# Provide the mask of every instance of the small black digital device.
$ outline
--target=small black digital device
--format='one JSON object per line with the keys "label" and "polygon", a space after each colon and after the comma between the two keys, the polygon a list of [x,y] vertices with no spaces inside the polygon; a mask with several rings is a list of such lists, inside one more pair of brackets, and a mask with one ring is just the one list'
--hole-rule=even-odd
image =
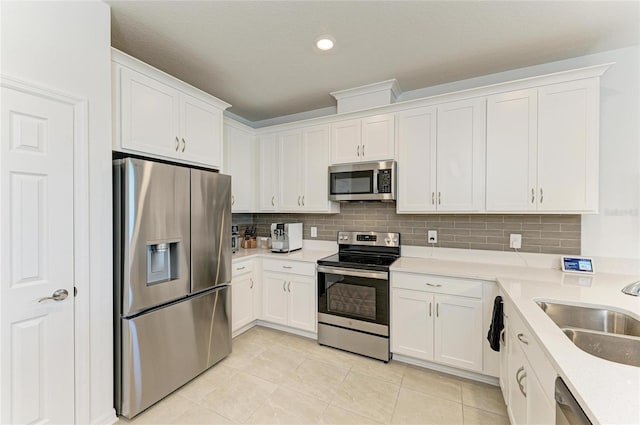
{"label": "small black digital device", "polygon": [[562,270],[563,272],[567,272],[585,274],[594,274],[593,261],[591,258],[583,257],[578,257],[562,256],[561,260]]}
{"label": "small black digital device", "polygon": [[378,193],[392,193],[392,169],[380,169],[378,175]]}

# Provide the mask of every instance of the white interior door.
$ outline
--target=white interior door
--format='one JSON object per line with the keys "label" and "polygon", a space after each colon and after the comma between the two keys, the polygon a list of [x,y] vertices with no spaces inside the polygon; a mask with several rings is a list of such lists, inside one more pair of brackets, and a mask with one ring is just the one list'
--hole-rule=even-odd
{"label": "white interior door", "polygon": [[[0,228],[1,323],[0,327],[1,423],[74,423],[74,263],[73,228],[74,106],[65,103],[3,87],[1,99],[0,196],[1,203]],[[69,295],[59,301],[44,298],[63,291]]]}

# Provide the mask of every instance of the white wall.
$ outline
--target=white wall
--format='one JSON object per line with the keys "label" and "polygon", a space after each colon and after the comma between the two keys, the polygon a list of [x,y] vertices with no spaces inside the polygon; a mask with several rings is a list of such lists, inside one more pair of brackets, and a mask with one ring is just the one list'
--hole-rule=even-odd
{"label": "white wall", "polygon": [[111,177],[111,105],[110,72],[110,9],[103,2],[4,2],[0,3],[1,25],[1,41],[0,72],[5,75],[70,94],[76,97],[88,99],[89,176],[90,282],[76,282],[79,291],[76,304],[91,312],[91,319],[81,334],[91,344],[84,347],[82,358],[78,360],[87,367],[88,381],[80,397],[88,402],[81,405],[77,423],[102,423],[115,420],[113,407],[112,332],[112,236]]}

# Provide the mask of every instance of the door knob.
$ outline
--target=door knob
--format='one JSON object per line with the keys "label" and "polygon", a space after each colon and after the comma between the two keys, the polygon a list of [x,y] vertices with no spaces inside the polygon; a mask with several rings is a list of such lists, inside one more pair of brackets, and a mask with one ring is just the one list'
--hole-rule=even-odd
{"label": "door knob", "polygon": [[38,302],[41,302],[47,300],[61,301],[67,298],[68,296],[68,291],[65,289],[59,289],[54,292],[53,292],[52,296],[39,299]]}

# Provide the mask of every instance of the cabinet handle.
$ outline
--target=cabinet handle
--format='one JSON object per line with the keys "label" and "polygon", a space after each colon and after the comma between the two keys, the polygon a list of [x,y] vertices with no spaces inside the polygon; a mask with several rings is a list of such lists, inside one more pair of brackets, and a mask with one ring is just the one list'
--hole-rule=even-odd
{"label": "cabinet handle", "polygon": [[274,200],[275,196],[272,196],[271,202],[272,206],[275,206]]}
{"label": "cabinet handle", "polygon": [[175,151],[177,152],[179,150],[180,142],[177,136],[175,137],[176,143]]}
{"label": "cabinet handle", "polygon": [[236,270],[241,270],[245,269],[245,266],[241,266],[243,267],[237,267]]}
{"label": "cabinet handle", "polygon": [[430,301],[429,306],[429,317],[433,316],[432,315],[432,304]]}
{"label": "cabinet handle", "polygon": [[283,265],[282,267],[286,269],[292,269],[292,266],[287,266]]}
{"label": "cabinet handle", "polygon": [[424,284],[432,287],[440,287],[443,285],[439,284],[435,284],[429,283],[428,282]]}
{"label": "cabinet handle", "polygon": [[184,152],[185,151],[186,143],[184,138],[182,138],[182,148],[181,152]]}
{"label": "cabinet handle", "polygon": [[[525,371],[524,370],[524,365],[517,370],[516,375],[516,380],[520,390],[524,397],[526,398],[526,392],[524,388],[524,383],[523,385],[522,380],[527,376]],[[522,375],[519,374],[522,373]]]}
{"label": "cabinet handle", "polygon": [[252,278],[250,278],[251,284],[250,289],[253,289],[254,285],[254,282]]}
{"label": "cabinet handle", "polygon": [[436,303],[436,317],[439,317],[439,303]]}
{"label": "cabinet handle", "polygon": [[302,199],[302,206],[305,206],[305,197],[303,194]]}
{"label": "cabinet handle", "polygon": [[442,204],[441,203],[441,192],[438,192],[438,205]]}
{"label": "cabinet handle", "polygon": [[283,292],[286,292],[286,281],[283,281]]}
{"label": "cabinet handle", "polygon": [[528,345],[529,344],[525,337],[524,339],[524,334],[522,333],[518,333],[517,336],[518,339],[526,345]]}
{"label": "cabinet handle", "polygon": [[235,197],[233,194],[231,197],[231,205],[233,206],[235,202]]}
{"label": "cabinet handle", "polygon": [[365,155],[365,146],[363,143],[362,148],[362,157],[366,156]]}
{"label": "cabinet handle", "polygon": [[288,292],[291,292],[290,288],[291,284],[290,280],[288,284],[288,285],[287,289],[288,287]]}
{"label": "cabinet handle", "polygon": [[298,196],[298,206],[301,206],[301,196]]}
{"label": "cabinet handle", "polygon": [[358,144],[357,149],[357,155],[359,158],[360,154],[360,147]]}
{"label": "cabinet handle", "polygon": [[535,192],[534,188],[531,188],[531,203],[534,204],[535,200]]}
{"label": "cabinet handle", "polygon": [[435,203],[435,192],[432,192],[432,198],[431,196],[432,205],[436,204]]}
{"label": "cabinet handle", "polygon": [[500,333],[500,339],[504,345],[506,343],[505,338],[505,329],[503,328]]}
{"label": "cabinet handle", "polygon": [[540,204],[544,203],[543,202],[543,190],[544,189],[540,188]]}

